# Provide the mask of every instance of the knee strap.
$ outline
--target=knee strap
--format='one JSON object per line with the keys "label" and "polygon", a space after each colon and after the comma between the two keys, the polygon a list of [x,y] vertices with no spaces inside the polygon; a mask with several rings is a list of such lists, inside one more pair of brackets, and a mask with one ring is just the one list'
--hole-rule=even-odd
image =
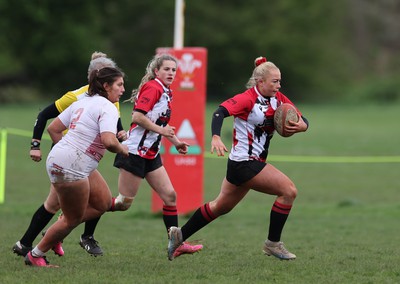
{"label": "knee strap", "polygon": [[129,209],[134,199],[134,197],[128,197],[120,194],[115,198],[113,206],[113,211],[125,211]]}

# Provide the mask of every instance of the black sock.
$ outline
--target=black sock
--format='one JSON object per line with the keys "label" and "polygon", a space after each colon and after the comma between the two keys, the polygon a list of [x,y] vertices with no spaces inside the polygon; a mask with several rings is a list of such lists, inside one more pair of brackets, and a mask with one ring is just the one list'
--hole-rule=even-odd
{"label": "black sock", "polygon": [[30,224],[27,230],[22,238],[21,237],[20,243],[24,245],[25,246],[31,247],[36,237],[37,237],[50,221],[54,215],[55,214],[48,212],[45,208],[43,203],[37,210],[32,217]]}
{"label": "black sock", "polygon": [[173,226],[177,227],[178,225],[178,215],[176,206],[168,206],[164,205],[163,208],[163,220],[168,233],[168,231],[171,226]]}
{"label": "black sock", "polygon": [[269,229],[268,240],[273,241],[271,242],[276,242],[280,241],[282,232],[292,206],[291,205],[279,204],[281,203],[275,201],[272,207],[270,214],[270,224]]}
{"label": "black sock", "polygon": [[93,236],[97,225],[101,217],[97,217],[99,218],[92,219],[85,222],[85,226],[83,235],[81,236],[84,237]]}
{"label": "black sock", "polygon": [[208,203],[206,203],[195,211],[195,212],[181,229],[182,233],[183,241],[184,241],[192,235],[217,218],[211,211]]}

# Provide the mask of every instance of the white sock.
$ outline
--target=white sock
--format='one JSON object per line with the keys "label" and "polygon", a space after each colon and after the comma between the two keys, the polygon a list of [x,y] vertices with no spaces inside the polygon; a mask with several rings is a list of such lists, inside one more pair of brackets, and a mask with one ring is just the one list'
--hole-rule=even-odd
{"label": "white sock", "polygon": [[35,257],[41,257],[45,255],[45,253],[40,250],[39,250],[38,246],[34,246],[36,247],[31,251],[32,256]]}

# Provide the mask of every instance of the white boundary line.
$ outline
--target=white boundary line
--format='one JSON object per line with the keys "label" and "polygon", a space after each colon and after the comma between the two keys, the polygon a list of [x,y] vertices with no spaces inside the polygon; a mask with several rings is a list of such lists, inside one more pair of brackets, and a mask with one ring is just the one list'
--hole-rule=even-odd
{"label": "white boundary line", "polygon": [[[310,163],[400,163],[400,156],[303,156],[281,155],[268,155],[267,162],[287,162]],[[215,154],[208,153],[204,153],[204,158],[228,158],[229,153],[226,153],[224,157],[219,157]]]}
{"label": "white boundary line", "polygon": [[[268,155],[268,161],[273,162],[287,162],[310,163],[400,163],[400,156],[306,156],[284,155]],[[7,128],[8,134],[21,135],[19,136],[31,137],[32,133],[29,131],[12,128]],[[204,158],[227,158],[230,153],[226,153],[224,157],[218,157],[215,153],[205,152],[204,154]],[[50,137],[47,135],[43,135],[44,139],[50,140]]]}

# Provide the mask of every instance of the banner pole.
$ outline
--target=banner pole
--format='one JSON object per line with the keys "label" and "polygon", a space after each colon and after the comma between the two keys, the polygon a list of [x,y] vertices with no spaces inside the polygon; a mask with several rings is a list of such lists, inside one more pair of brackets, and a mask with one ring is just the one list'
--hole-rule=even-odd
{"label": "banner pole", "polygon": [[183,48],[184,42],[184,13],[185,5],[184,0],[176,0],[175,3],[175,9],[174,30],[174,47],[175,49],[179,49]]}
{"label": "banner pole", "polygon": [[7,140],[7,129],[0,128],[0,133],[0,204],[3,204],[5,199],[5,190],[6,160]]}

